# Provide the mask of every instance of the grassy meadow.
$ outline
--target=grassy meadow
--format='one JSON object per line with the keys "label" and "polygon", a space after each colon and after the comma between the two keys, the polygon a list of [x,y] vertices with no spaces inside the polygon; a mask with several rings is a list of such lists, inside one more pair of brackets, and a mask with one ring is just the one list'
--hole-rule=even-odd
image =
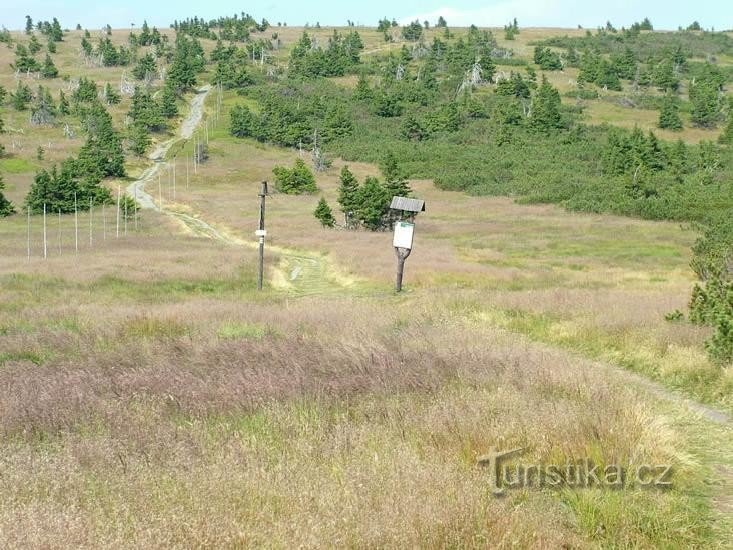
{"label": "grassy meadow", "polygon": [[[548,548],[726,548],[733,542],[733,436],[727,414],[733,413],[733,372],[710,362],[703,347],[710,329],[664,319],[666,314],[685,309],[695,277],[689,266],[696,230],[686,225],[605,215],[570,213],[556,206],[520,204],[506,197],[477,197],[438,189],[427,179],[409,182],[428,210],[417,217],[415,248],[406,264],[405,293],[393,293],[395,261],[390,232],[323,230],[312,214],[321,195],[335,206],[342,159],[317,176],[318,194],[307,196],[271,195],[267,200],[266,289],[256,291],[257,190],[275,166],[290,166],[301,153],[229,136],[227,110],[249,100],[227,91],[220,120],[209,127],[209,160],[184,178],[189,143],[174,145],[166,161],[176,164],[178,182],[174,197],[168,171],[145,188],[165,210],[145,210],[117,236],[115,210],[80,214],[77,251],[74,216],[49,216],[45,261],[41,216],[32,216],[30,238],[23,213],[0,221],[0,546],[39,548],[445,547]],[[523,449],[519,462],[560,465],[590,458],[596,465],[672,465],[671,489],[641,488],[629,481],[620,488],[516,488],[499,498],[491,493],[490,472],[476,461],[492,449]],[[38,168],[58,162],[81,147],[81,137],[65,140],[59,126],[37,130],[10,109],[2,110],[7,127],[18,129],[0,137],[9,155],[0,161],[8,198],[20,206]],[[72,31],[59,46],[57,64],[62,74],[118,82],[122,68],[86,68],[77,57],[80,32]],[[605,97],[588,101],[591,121],[647,125],[639,110],[622,110]],[[556,29],[524,29],[510,47],[531,56],[529,42],[560,32]],[[134,181],[150,163],[145,159],[129,158],[127,179],[106,182],[113,191]],[[376,31],[360,28],[367,56],[391,48]],[[13,90],[12,53],[0,44],[0,84]],[[303,28],[278,27],[283,61]],[[380,171],[374,164],[349,162],[359,181]],[[111,109],[116,126],[123,127],[130,98]],[[684,140],[712,139],[716,130],[684,130]],[[207,97],[205,121],[214,120],[215,94]],[[43,160],[36,159],[37,145],[50,142]],[[125,43],[128,31],[113,31],[114,42]],[[311,28],[322,41],[333,31]],[[62,78],[44,84],[63,89]]]}

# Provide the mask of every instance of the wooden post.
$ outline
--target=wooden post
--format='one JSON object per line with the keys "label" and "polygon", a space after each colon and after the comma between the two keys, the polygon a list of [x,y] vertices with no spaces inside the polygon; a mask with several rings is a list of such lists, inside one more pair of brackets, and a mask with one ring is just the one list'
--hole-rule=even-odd
{"label": "wooden post", "polygon": [[103,201],[102,205],[102,209],[103,227],[103,241],[106,241],[106,216],[105,205]]}
{"label": "wooden post", "polygon": [[404,269],[404,265],[406,258],[411,254],[411,249],[395,247],[395,250],[397,258],[397,273],[395,285],[395,292],[401,292],[402,288],[403,275]]}
{"label": "wooden post", "polygon": [[265,201],[267,193],[267,181],[262,181],[259,196],[260,202],[258,232],[259,242],[258,267],[258,272],[257,289],[261,291],[263,287],[264,271],[264,264],[265,224]]}
{"label": "wooden post", "polygon": [[59,207],[58,212],[58,249],[59,255],[61,255],[62,249],[62,238],[61,217],[61,211]]}
{"label": "wooden post", "polygon": [[158,178],[159,204],[159,208],[162,213],[163,210],[162,189],[160,170],[159,169],[158,174]]}
{"label": "wooden post", "polygon": [[46,203],[44,203],[43,210],[43,241],[44,259],[47,259],[47,236],[46,213]]}
{"label": "wooden post", "polygon": [[74,209],[75,231],[75,252],[78,253],[78,210],[77,195],[75,192],[74,197],[74,204],[75,208]]}
{"label": "wooden post", "polygon": [[138,222],[137,201],[137,186],[135,186],[134,189],[134,226],[136,233],[138,230]]}
{"label": "wooden post", "polygon": [[173,199],[175,202],[176,198],[176,159],[174,156],[173,163]]}
{"label": "wooden post", "polygon": [[90,215],[89,224],[89,243],[90,249],[93,245],[93,199],[94,198],[90,197],[90,207],[89,211]]}
{"label": "wooden post", "polygon": [[32,260],[31,259],[31,236],[30,213],[30,206],[27,206],[27,253],[28,261]]}
{"label": "wooden post", "polygon": [[116,215],[116,238],[119,238],[120,222],[120,186],[118,186],[117,202]]}

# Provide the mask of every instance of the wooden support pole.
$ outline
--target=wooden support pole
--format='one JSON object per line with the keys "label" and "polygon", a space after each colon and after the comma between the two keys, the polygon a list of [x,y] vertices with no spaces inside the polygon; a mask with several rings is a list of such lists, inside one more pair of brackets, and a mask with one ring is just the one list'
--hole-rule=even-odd
{"label": "wooden support pole", "polygon": [[30,212],[30,206],[27,206],[27,253],[28,261],[32,260],[31,259],[31,235]]}
{"label": "wooden support pole", "polygon": [[77,195],[75,192],[74,197],[74,209],[75,231],[75,252],[78,253],[79,246],[78,245],[78,210]]}
{"label": "wooden support pole", "polygon": [[44,259],[47,259],[47,235],[46,212],[46,203],[44,203],[43,210],[43,249]]}
{"label": "wooden support pole", "polygon": [[94,198],[90,197],[89,206],[89,213],[90,217],[89,220],[89,243],[90,249],[93,245],[93,199]]}
{"label": "wooden support pole", "polygon": [[410,254],[411,253],[411,249],[395,247],[395,251],[397,258],[397,272],[395,286],[395,292],[401,292],[402,288],[403,275],[404,271],[404,265],[405,261]]}
{"label": "wooden support pole", "polygon": [[175,202],[176,198],[176,159],[174,156],[173,163],[173,199]]}
{"label": "wooden support pole", "polygon": [[264,267],[265,221],[265,201],[267,194],[267,181],[262,181],[259,196],[260,200],[259,219],[258,229],[259,233],[258,273],[257,289],[262,291],[264,276]]}
{"label": "wooden support pole", "polygon": [[163,209],[162,188],[162,187],[160,171],[158,171],[158,181],[159,201],[159,208],[162,213]]}
{"label": "wooden support pole", "polygon": [[120,191],[121,193],[120,186],[118,186],[117,202],[116,213],[116,238],[119,238],[120,228],[120,204],[121,198]]}

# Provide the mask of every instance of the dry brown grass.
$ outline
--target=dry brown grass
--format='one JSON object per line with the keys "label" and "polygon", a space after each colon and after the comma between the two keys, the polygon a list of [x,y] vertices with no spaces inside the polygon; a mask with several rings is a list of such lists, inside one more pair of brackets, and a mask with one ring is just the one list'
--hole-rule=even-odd
{"label": "dry brown grass", "polygon": [[[3,508],[0,525],[8,544],[30,546],[147,546],[230,545],[485,546],[487,540],[498,546],[544,547],[565,544],[585,547],[598,537],[580,524],[581,509],[563,507],[561,495],[526,490],[499,500],[488,495],[486,472],[475,466],[475,458],[492,447],[527,447],[526,458],[555,463],[588,455],[598,462],[674,461],[683,480],[695,463],[679,452],[681,434],[610,371],[480,325],[470,326],[444,308],[412,303],[409,312],[391,297],[385,301],[314,298],[282,303],[189,297],[158,304],[135,298],[109,304],[98,290],[83,304],[70,306],[69,291],[58,287],[56,298],[41,309],[26,306],[12,315],[15,321],[0,337],[2,350],[41,348],[50,353],[37,364],[22,358],[6,359],[0,375],[3,452]],[[678,508],[679,496],[630,491],[621,500],[631,509],[615,519],[610,540],[638,544],[671,539],[676,520],[689,524],[690,516],[676,517],[660,535],[641,530],[630,510],[647,506]],[[219,338],[215,327],[235,322],[274,327],[265,338]],[[5,295],[17,306],[24,289],[16,287]],[[33,477],[28,477],[27,461],[33,460]]]}

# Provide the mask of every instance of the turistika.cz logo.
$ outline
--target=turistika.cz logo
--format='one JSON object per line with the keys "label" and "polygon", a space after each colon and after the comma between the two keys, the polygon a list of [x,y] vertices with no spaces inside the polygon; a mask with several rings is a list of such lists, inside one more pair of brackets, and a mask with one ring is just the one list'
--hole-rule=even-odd
{"label": "turistika.cz logo", "polygon": [[584,459],[560,465],[537,463],[533,464],[517,463],[507,464],[510,459],[521,454],[524,449],[520,448],[504,451],[498,451],[492,448],[487,454],[478,458],[478,463],[488,468],[491,492],[495,495],[502,495],[508,489],[533,488],[595,488],[622,489],[632,487],[667,489],[671,488],[672,465],[656,465],[644,464],[632,465],[608,464],[602,467],[594,464],[590,459]]}

